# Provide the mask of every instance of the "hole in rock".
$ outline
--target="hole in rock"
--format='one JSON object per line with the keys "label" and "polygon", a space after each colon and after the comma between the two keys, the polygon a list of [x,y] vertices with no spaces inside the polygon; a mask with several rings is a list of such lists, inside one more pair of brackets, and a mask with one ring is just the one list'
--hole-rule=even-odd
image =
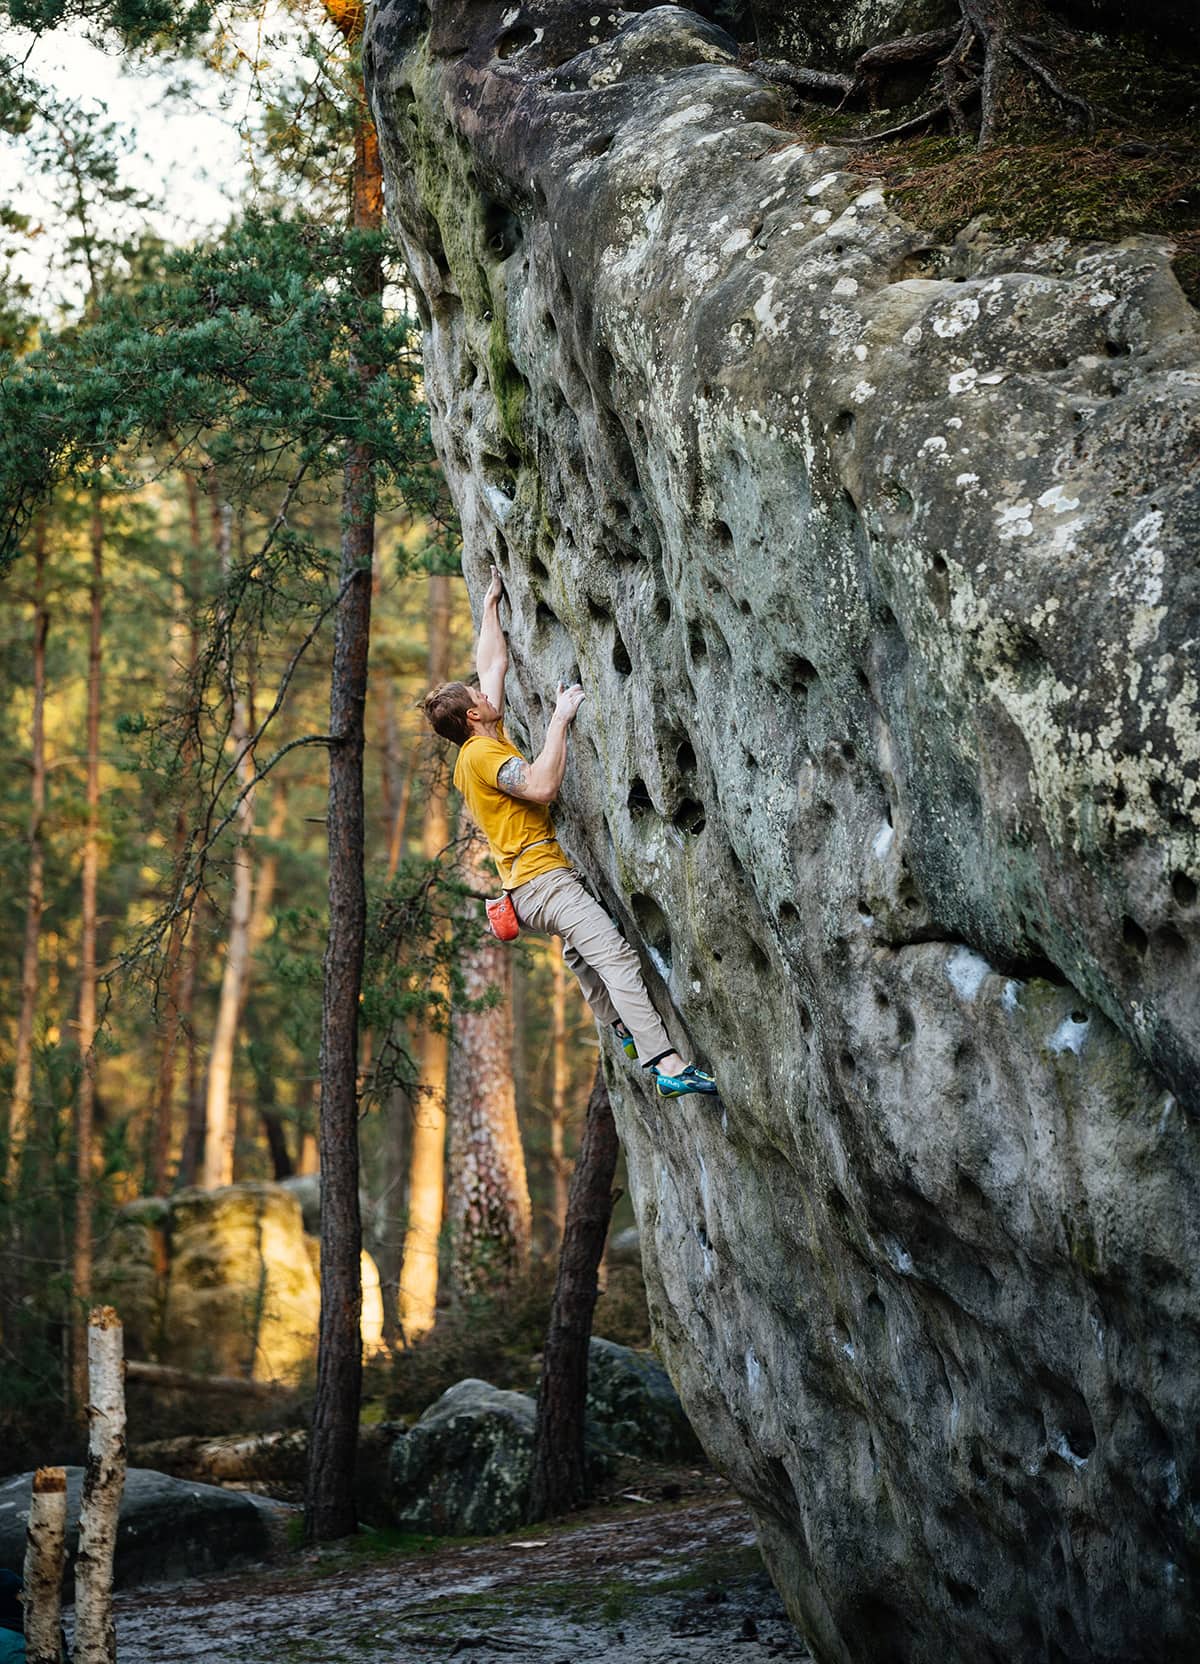
{"label": "hole in rock", "polygon": [[898,1007],[897,1012],[897,1035],[899,1043],[903,1046],[912,1042],[916,1035],[916,1027],[915,1020],[910,1010],[905,1007]]}
{"label": "hole in rock", "polygon": [[743,759],[748,770],[757,770],[759,765],[757,757],[747,748],[743,747]]}
{"label": "hole in rock", "polygon": [[791,925],[799,920],[799,910],[791,901],[785,900],[780,905],[778,911],[778,921],[784,925]]}
{"label": "hole in rock", "polygon": [[840,441],[847,442],[853,439],[856,427],[856,417],[854,412],[850,410],[842,410],[837,415],[831,425],[831,431],[834,437]]}
{"label": "hole in rock", "polygon": [[712,949],[711,952],[711,957],[718,963],[722,961],[723,955],[720,950]]}
{"label": "hole in rock", "polygon": [[694,625],[689,628],[687,642],[688,652],[691,659],[695,662],[701,661],[707,656],[708,650],[707,641],[701,629]]}
{"label": "hole in rock", "polygon": [[738,609],[741,614],[745,616],[750,616],[752,612],[752,608],[750,602],[744,598],[738,602]]}
{"label": "hole in rock", "polygon": [[649,812],[655,812],[655,806],[647,787],[641,777],[635,777],[630,787],[627,797],[627,808],[631,815],[637,816]]}
{"label": "hole in rock", "polygon": [[856,1062],[853,1054],[848,1050],[843,1049],[839,1055],[839,1064],[846,1072],[853,1072],[856,1067]]}
{"label": "hole in rock", "polygon": [[816,665],[809,659],[804,658],[802,654],[797,653],[794,657],[787,659],[784,665],[784,673],[790,685],[798,691],[809,688],[820,679]]}
{"label": "hole in rock", "polygon": [[[857,910],[859,915],[865,919],[869,919],[873,917],[872,910],[870,906],[864,899],[860,898],[857,903]],[[886,999],[883,1003],[886,1005]]]}
{"label": "hole in rock", "polygon": [[535,616],[535,631],[555,627],[561,628],[560,621],[550,606],[539,600],[536,607]]}
{"label": "hole in rock", "polygon": [[595,159],[607,153],[615,141],[615,133],[609,132],[598,136],[583,147],[579,153],[582,158]]}
{"label": "hole in rock", "polygon": [[484,240],[489,250],[499,259],[506,259],[514,253],[523,240],[523,229],[518,218],[509,206],[496,198],[486,198],[483,211],[483,230]]}
{"label": "hole in rock", "polygon": [[935,573],[942,575],[948,573],[948,565],[946,559],[942,554],[938,553],[933,557],[932,564],[932,568]]}
{"label": "hole in rock", "polygon": [[719,519],[714,522],[714,536],[718,546],[725,548],[732,547],[734,541],[733,534],[729,526],[725,521]]}
{"label": "hole in rock", "polygon": [[557,323],[551,312],[548,309],[543,315],[543,327],[547,334],[552,338],[557,337],[558,331]]}
{"label": "hole in rock", "polygon": [[536,555],[531,555],[530,560],[530,572],[533,579],[539,582],[548,582],[550,574],[549,570],[543,561]]}
{"label": "hole in rock", "polygon": [[1190,908],[1195,904],[1197,897],[1197,885],[1187,874],[1181,871],[1177,871],[1172,875],[1171,884],[1172,893],[1177,904],[1184,908]]}
{"label": "hole in rock", "polygon": [[914,891],[909,891],[902,897],[903,905],[908,911],[915,911],[920,909],[922,905],[921,898]]}
{"label": "hole in rock", "polygon": [[676,766],[680,773],[686,773],[694,771],[697,765],[697,758],[693,747],[689,741],[685,739],[677,746],[675,758]]}
{"label": "hole in rock", "polygon": [[1112,803],[1115,810],[1120,811],[1126,807],[1128,801],[1126,792],[1122,787],[1118,786],[1114,791],[1112,795]]}
{"label": "hole in rock", "polygon": [[[875,1002],[879,1009],[886,1010],[890,1008],[891,1001],[887,993],[881,989],[875,990]],[[859,906],[861,911],[864,904],[860,901]]]}
{"label": "hole in rock", "polygon": [[537,30],[526,24],[520,24],[503,32],[495,41],[495,55],[502,59],[507,59],[532,44],[537,38]]}
{"label": "hole in rock", "polygon": [[1124,916],[1122,920],[1122,939],[1126,947],[1139,955],[1144,955],[1148,946],[1148,938],[1146,933],[1130,916]]}
{"label": "hole in rock", "polygon": [[960,1609],[967,1610],[977,1605],[979,1598],[978,1592],[972,1585],[949,1576],[946,1579],[946,1588],[952,1599]]}
{"label": "hole in rock", "polygon": [[632,663],[628,651],[622,638],[618,634],[614,643],[612,654],[612,663],[614,668],[621,676],[628,676],[632,670]]}
{"label": "hole in rock", "polygon": [[671,939],[669,926],[665,914],[652,898],[638,893],[631,896],[631,905],[634,917],[641,935],[669,965],[671,957]]}
{"label": "hole in rock", "polygon": [[697,835],[705,829],[706,817],[703,805],[695,800],[689,798],[682,801],[672,817],[673,826],[690,835]]}
{"label": "hole in rock", "polygon": [[806,1034],[811,1033],[813,1026],[812,1016],[807,1005],[801,1002],[798,1007],[799,1018],[802,1031]]}
{"label": "hole in rock", "polygon": [[1088,1014],[1082,1010],[1073,1010],[1070,1014],[1070,1018],[1071,1022],[1077,1025],[1086,1024],[1089,1020]]}
{"label": "hole in rock", "polygon": [[748,942],[748,955],[751,971],[758,976],[766,976],[770,970],[770,961],[768,956],[758,943],[751,939]]}
{"label": "hole in rock", "polygon": [[655,601],[654,610],[655,616],[659,625],[664,627],[670,622],[671,614],[670,602],[666,597],[660,596]]}
{"label": "hole in rock", "polygon": [[841,756],[847,761],[854,761],[857,754],[853,743],[847,740],[841,744]]}
{"label": "hole in rock", "polygon": [[711,1246],[710,1240],[707,1233],[703,1221],[697,1221],[694,1228],[697,1239],[704,1250],[709,1250]]}

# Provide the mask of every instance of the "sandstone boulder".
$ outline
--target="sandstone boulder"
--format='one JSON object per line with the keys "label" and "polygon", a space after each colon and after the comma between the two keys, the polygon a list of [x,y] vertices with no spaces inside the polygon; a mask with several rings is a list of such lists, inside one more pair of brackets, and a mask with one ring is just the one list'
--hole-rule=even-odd
{"label": "sandstone boulder", "polygon": [[818,1660],[1184,1660],[1200,1619],[1200,1151],[1200,753],[1196,645],[1200,638],[1200,336],[1162,240],[999,246],[981,226],[945,248],[894,212],[880,183],[779,125],[781,106],[714,23],[674,6],[601,12],[576,4],[378,0],[363,56],[387,169],[388,201],[425,325],[425,384],[476,599],[495,560],[510,597],[509,731],[533,752],[542,744],[556,681],[579,671],[587,691],[556,816],[563,843],[625,928],[678,1042],[717,1070],[722,1100],[664,1107],[613,1050],[608,1072],[631,1178],[656,1339],[704,1446],[753,1505],[771,1568]]}
{"label": "sandstone boulder", "polygon": [[487,1535],[517,1528],[525,1517],[532,1462],[535,1404],[527,1395],[498,1389],[481,1380],[467,1379],[448,1389],[392,1447],[390,1466],[393,1520],[400,1528],[440,1535]]}
{"label": "sandstone boulder", "polygon": [[[314,1366],[320,1297],[318,1240],[305,1233],[301,1201],[294,1189],[271,1183],[241,1183],[212,1191],[186,1189],[169,1198],[133,1202],[119,1212],[96,1272],[97,1289],[120,1310],[125,1328],[127,1355],[204,1375],[235,1376],[297,1384]],[[377,1269],[367,1253],[363,1255],[363,1341],[366,1348],[378,1346],[382,1335],[382,1300]]]}
{"label": "sandstone boulder", "polygon": [[[114,1568],[114,1586],[125,1587],[148,1582],[182,1580],[269,1555],[288,1512],[282,1505],[250,1494],[174,1478],[148,1469],[130,1468],[120,1509]],[[32,1473],[25,1473],[0,1482],[0,1566],[22,1572]],[[83,1468],[71,1467],[67,1470],[68,1498],[68,1563],[64,1588],[72,1590]]]}
{"label": "sandstone boulder", "polygon": [[589,1343],[587,1413],[598,1436],[622,1453],[654,1457],[660,1461],[691,1460],[700,1455],[700,1447],[668,1375],[653,1353],[638,1351],[595,1336]]}

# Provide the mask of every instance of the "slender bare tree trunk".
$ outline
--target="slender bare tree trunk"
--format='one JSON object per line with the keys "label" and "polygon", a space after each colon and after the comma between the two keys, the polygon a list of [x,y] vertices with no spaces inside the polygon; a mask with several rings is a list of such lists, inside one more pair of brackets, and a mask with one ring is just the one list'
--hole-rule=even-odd
{"label": "slender bare tree trunk", "polygon": [[[528,1266],[531,1241],[531,1208],[511,1070],[513,1044],[512,959],[509,947],[489,936],[463,954],[461,966],[466,1001],[478,1003],[494,988],[500,991],[499,1003],[478,1011],[456,1011],[453,1018],[449,1103],[448,1215],[453,1246],[451,1280],[455,1293],[498,1292],[515,1282]],[[470,841],[463,863],[464,876],[480,892],[489,884],[486,842],[477,836]]]}
{"label": "slender bare tree trunk", "polygon": [[199,1052],[196,1040],[194,1012],[197,980],[203,947],[205,905],[203,896],[198,896],[193,910],[184,951],[179,1003],[180,1025],[184,1033],[186,1053],[185,1078],[186,1126],[176,1178],[176,1188],[196,1185],[204,1146],[204,1119],[205,1097],[199,1069]]}
{"label": "slender bare tree trunk", "polygon": [[[321,1290],[317,1377],[305,1495],[305,1537],[310,1543],[348,1535],[358,1527],[354,1491],[362,1374],[361,1309],[362,1230],[359,1206],[358,1097],[358,1027],[366,926],[364,863],[365,818],[363,764],[376,506],[373,452],[367,443],[348,442],[343,473],[341,576],[343,591],[336,615],[330,710],[330,779],[327,819],[329,854],[329,929],[324,965],[320,1072]],[[351,223],[356,230],[377,231],[382,227],[382,173],[376,134],[363,100],[356,111]],[[354,284],[365,315],[380,303],[383,290],[382,261],[378,253],[361,256]],[[361,30],[362,12],[344,22],[331,10],[330,15],[351,41]],[[376,373],[373,366],[359,362],[357,372],[365,391]]]}
{"label": "slender bare tree trunk", "polygon": [[562,956],[561,938],[553,937],[552,996],[550,1152],[552,1185],[552,1211],[555,1243],[561,1242],[566,1219],[570,1166],[565,1154],[564,1143],[568,1070],[566,1024],[567,972]]}
{"label": "slender bare tree trunk", "polygon": [[102,499],[98,488],[93,492],[90,525],[91,564],[86,735],[86,829],[83,849],[78,1040],[81,1066],[75,1113],[76,1189],[72,1261],[71,1379],[73,1404],[82,1413],[87,1391],[87,1325],[84,1316],[91,1293],[92,1269],[93,1147],[96,1092],[97,965],[96,940],[100,820],[100,722],[102,675],[103,565],[104,529]]}
{"label": "slender bare tree trunk", "polygon": [[23,1573],[27,1664],[61,1664],[61,1595],[66,1553],[67,1479],[64,1467],[38,1468],[33,1477]]}
{"label": "slender bare tree trunk", "polygon": [[88,1456],[81,1503],[78,1552],[75,1571],[76,1623],[73,1664],[116,1664],[117,1655],[112,1606],[113,1561],[126,1469],[123,1332],[117,1313],[110,1307],[97,1307],[92,1310],[88,1327]]}
{"label": "slender bare tree trunk", "polygon": [[[418,1051],[418,1084],[414,1098],[411,1139],[408,1222],[404,1244],[400,1294],[400,1326],[406,1345],[429,1331],[435,1323],[438,1282],[438,1247],[443,1215],[446,1119],[446,1084],[449,1049],[448,1036],[427,1023],[420,1033]],[[441,574],[430,578],[428,673],[431,685],[446,680],[449,664],[450,579]],[[422,841],[425,860],[438,858],[449,842],[448,783],[442,771],[431,766]]]}
{"label": "slender bare tree trunk", "polygon": [[531,1478],[530,1520],[538,1520],[564,1513],[584,1499],[586,1492],[584,1425],[591,1326],[598,1289],[598,1274],[615,1198],[612,1190],[619,1145],[602,1068],[598,1063],[579,1155],[572,1179],[549,1328],[544,1349]]}
{"label": "slender bare tree trunk", "polygon": [[46,784],[45,723],[46,644],[49,624],[45,590],[46,531],[44,516],[38,515],[34,540],[35,580],[33,650],[33,703],[31,727],[31,802],[28,838],[29,852],[26,892],[26,916],[22,957],[20,1006],[17,1027],[14,1081],[5,1148],[7,1171],[3,1177],[17,1183],[21,1152],[29,1136],[32,1115],[33,1037],[39,982],[39,942],[44,900],[44,855],[42,835]]}
{"label": "slender bare tree trunk", "polygon": [[[183,1016],[182,1003],[188,968],[184,948],[189,926],[183,918],[172,921],[164,968],[165,990],[161,1047],[154,1100],[151,1165],[151,1191],[162,1196],[168,1189],[170,1154],[173,1138],[173,1117],[178,1039]],[[202,545],[198,486],[191,472],[183,474],[188,506],[190,551],[185,576],[178,577],[175,586],[175,613],[171,633],[171,673],[179,686],[191,688],[199,650],[194,608]],[[181,863],[188,839],[189,817],[182,801],[176,812],[174,832],[174,854],[176,870]],[[183,755],[185,780],[189,776],[194,748],[185,741]]]}
{"label": "slender bare tree trunk", "polygon": [[[236,815],[232,863],[233,882],[223,974],[208,1067],[205,1112],[205,1136],[201,1183],[207,1190],[233,1182],[235,1119],[232,1110],[232,1083],[242,989],[249,962],[253,874],[252,843],[255,817],[254,760],[249,743],[252,733],[246,697],[237,685],[232,645],[230,641],[224,668],[231,705],[230,743],[237,759],[237,789],[243,793]],[[222,575],[227,579],[231,570],[232,510],[214,494],[214,513]]]}

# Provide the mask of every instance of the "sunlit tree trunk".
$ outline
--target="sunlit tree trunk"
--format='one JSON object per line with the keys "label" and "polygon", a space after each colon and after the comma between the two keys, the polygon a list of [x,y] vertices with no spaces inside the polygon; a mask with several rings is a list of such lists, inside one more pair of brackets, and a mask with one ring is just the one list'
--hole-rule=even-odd
{"label": "sunlit tree trunk", "polygon": [[[446,1112],[446,1083],[449,1047],[448,1036],[427,1023],[420,1033],[418,1047],[418,1083],[414,1097],[411,1142],[408,1222],[404,1244],[399,1307],[401,1332],[409,1344],[434,1327],[438,1284],[438,1247],[443,1215]],[[428,674],[431,685],[448,679],[450,594],[449,578],[439,575],[430,578]],[[437,858],[449,842],[448,783],[444,770],[431,766],[421,847],[426,861]],[[449,997],[443,980],[434,989]]]}
{"label": "sunlit tree trunk", "polygon": [[[253,887],[254,759],[249,744],[251,731],[246,697],[237,684],[232,639],[227,645],[224,669],[230,706],[230,745],[238,760],[236,782],[241,798],[236,815],[232,863],[233,882],[222,981],[208,1067],[205,1110],[205,1135],[201,1182],[206,1190],[232,1183],[235,1123],[232,1108],[232,1085],[242,987],[250,957],[249,937]],[[214,482],[214,527],[222,575],[228,580],[232,564],[231,535],[233,513]]]}
{"label": "sunlit tree trunk", "polygon": [[93,492],[89,531],[91,559],[86,735],[86,827],[82,858],[80,968],[78,1041],[81,1064],[75,1112],[76,1188],[72,1259],[71,1385],[73,1405],[80,1414],[87,1400],[87,1323],[85,1315],[91,1292],[92,1272],[93,1143],[96,1091],[97,968],[96,937],[100,831],[100,721],[102,682],[102,651],[104,526],[102,497],[98,487]]}
{"label": "sunlit tree trunk", "polygon": [[[180,917],[172,922],[165,959],[164,976],[165,988],[159,1064],[154,1098],[150,1189],[156,1195],[164,1195],[168,1187],[179,1032],[184,1020],[183,999],[190,961],[185,949],[189,920]],[[186,576],[175,584],[175,613],[171,634],[171,672],[179,686],[190,690],[198,656],[199,644],[194,612],[202,545],[198,486],[191,473],[183,475],[188,505],[189,553]],[[176,811],[173,851],[177,870],[183,858],[189,831],[189,815],[182,801]],[[194,753],[190,742],[183,745],[184,782],[189,779]]]}
{"label": "sunlit tree trunk", "polygon": [[31,778],[28,869],[26,888],[26,910],[12,1100],[6,1143],[8,1174],[17,1180],[21,1152],[28,1139],[32,1114],[33,1038],[39,983],[39,942],[44,900],[44,853],[42,835],[46,784],[45,723],[46,646],[49,622],[45,591],[46,528],[44,516],[39,516],[34,531],[34,562],[33,699],[31,730]]}
{"label": "sunlit tree trunk", "polygon": [[564,1139],[567,1111],[568,1055],[566,1029],[567,976],[560,937],[552,938],[553,955],[552,970],[550,1150],[552,1189],[552,1213],[555,1243],[560,1242],[565,1224],[570,1176],[570,1165],[565,1154]]}
{"label": "sunlit tree trunk", "polygon": [[[317,1377],[306,1482],[304,1535],[309,1543],[347,1535],[357,1528],[354,1484],[361,1392],[361,1222],[359,1206],[358,1099],[358,1026],[366,925],[363,762],[376,505],[373,453],[367,444],[352,440],[346,447],[342,502],[341,598],[336,617],[330,705],[330,776],[327,821],[329,856],[329,929],[324,964],[320,1069],[321,1287]],[[350,221],[357,231],[378,231],[382,225],[382,176],[377,137],[363,98],[355,111],[355,152]],[[354,285],[366,316],[382,302],[383,266],[377,251],[360,257]],[[362,32],[362,9],[342,15],[326,0],[330,16],[351,42]],[[356,369],[365,391],[376,372],[372,365],[359,361]]]}
{"label": "sunlit tree trunk", "polygon": [[[453,1018],[448,1103],[450,1129],[447,1210],[453,1246],[451,1278],[455,1293],[497,1292],[512,1284],[528,1266],[531,1231],[530,1201],[511,1070],[513,1031],[511,948],[489,936],[463,953],[461,964],[466,1001],[476,1003],[497,988],[500,1002],[479,1011],[456,1011]],[[485,841],[473,837],[463,862],[464,877],[474,890],[483,893],[491,878]]]}

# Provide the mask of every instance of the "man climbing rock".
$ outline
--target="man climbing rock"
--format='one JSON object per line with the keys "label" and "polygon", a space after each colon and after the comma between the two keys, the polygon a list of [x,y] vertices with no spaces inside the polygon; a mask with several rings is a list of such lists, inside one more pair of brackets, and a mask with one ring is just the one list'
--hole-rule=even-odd
{"label": "man climbing rock", "polygon": [[426,715],[436,732],[460,746],[453,780],[488,842],[503,885],[524,929],[563,937],[565,962],[574,972],[597,1019],[614,1027],[627,1054],[655,1071],[656,1090],[663,1098],[716,1091],[715,1079],[677,1054],[646,990],[636,955],[583,885],[557,841],[549,808],[558,794],[566,767],[568,732],[585,694],[580,686],[560,687],[542,751],[530,764],[510,742],[502,725],[508,650],[498,610],[504,586],[495,566],[486,596],[476,655],[476,686],[453,681],[431,691],[423,702]]}

